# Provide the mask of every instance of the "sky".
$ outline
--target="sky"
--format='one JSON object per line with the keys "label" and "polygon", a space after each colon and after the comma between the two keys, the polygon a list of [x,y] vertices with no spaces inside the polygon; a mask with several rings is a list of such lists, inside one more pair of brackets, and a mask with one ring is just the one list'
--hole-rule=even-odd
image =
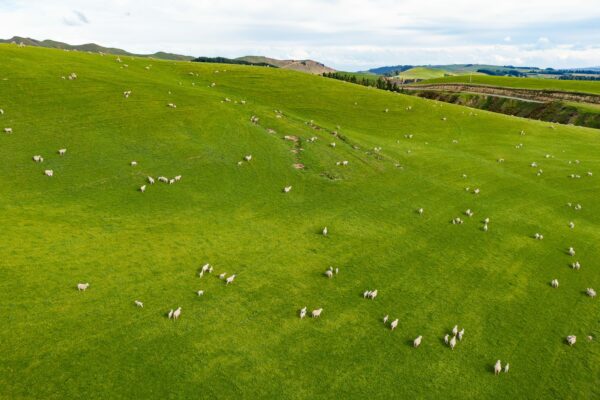
{"label": "sky", "polygon": [[213,56],[236,57],[246,55],[259,55],[287,59],[314,59],[340,70],[357,71],[385,65],[475,63],[563,68],[600,66],[600,0],[450,0],[222,0],[218,1],[192,0],[0,0],[0,38],[8,39],[16,35],[42,40],[51,39],[73,44],[94,43],[140,53],[163,51],[196,56]]}

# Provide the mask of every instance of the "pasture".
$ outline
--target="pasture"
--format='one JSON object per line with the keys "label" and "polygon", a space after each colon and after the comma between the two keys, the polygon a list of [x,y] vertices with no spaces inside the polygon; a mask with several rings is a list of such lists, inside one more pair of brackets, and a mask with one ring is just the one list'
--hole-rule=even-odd
{"label": "pasture", "polygon": [[[600,396],[599,299],[586,296],[585,288],[600,288],[600,203],[600,136],[597,130],[543,123],[446,104],[282,69],[153,60],[34,48],[0,45],[0,128],[12,128],[10,135],[0,131],[0,216],[3,224],[0,245],[0,399],[234,398],[452,398],[473,399],[596,398]],[[453,351],[443,341],[455,325],[466,330]],[[183,177],[175,184],[148,183],[147,177]],[[494,376],[495,360],[510,363],[510,372]],[[167,319],[168,311],[182,307],[179,320]],[[206,262],[214,267],[213,274],[197,275]],[[363,298],[364,290],[379,290],[376,299]],[[400,320],[393,332],[381,319]],[[331,279],[323,275],[330,266],[340,269]],[[218,274],[237,275],[228,286]],[[297,312],[306,305],[310,315],[300,320]],[[310,318],[311,310],[324,308],[320,318]],[[576,345],[566,345],[567,335],[577,335]],[[86,291],[77,291],[77,283],[90,283]],[[422,335],[422,343],[415,349],[412,340]],[[569,267],[573,261],[582,263],[579,271]],[[472,76],[480,84],[489,77]],[[459,216],[464,224],[450,223]]]}

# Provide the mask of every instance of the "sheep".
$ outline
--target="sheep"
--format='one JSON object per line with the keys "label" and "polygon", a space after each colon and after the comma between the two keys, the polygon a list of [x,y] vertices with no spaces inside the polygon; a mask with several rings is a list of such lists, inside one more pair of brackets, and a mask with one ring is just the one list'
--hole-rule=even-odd
{"label": "sheep", "polygon": [[139,190],[140,190],[140,192],[144,193],[146,189],[146,185],[142,185]]}
{"label": "sheep", "polygon": [[419,208],[417,211],[418,214],[422,215],[424,213],[424,209],[423,208]]}
{"label": "sheep", "polygon": [[53,170],[45,170],[44,173],[46,176],[51,177],[53,176]]}
{"label": "sheep", "polygon": [[329,144],[331,145],[330,146],[334,148],[336,147],[336,143],[334,142],[333,142]]}
{"label": "sheep", "polygon": [[158,181],[166,183],[168,183],[168,179],[167,178],[163,176],[160,176],[156,179],[158,179]]}
{"label": "sheep", "polygon": [[182,175],[178,175],[174,177],[174,179],[177,183],[178,182],[182,179]]}
{"label": "sheep", "polygon": [[175,310],[171,309],[168,314],[168,318],[171,319],[172,319],[174,311]]}
{"label": "sheep", "polygon": [[568,252],[568,253],[570,256],[574,256],[575,255],[575,251],[573,247],[569,247]]}
{"label": "sheep", "polygon": [[535,232],[534,237],[537,240],[543,240],[544,236],[542,234],[536,233]]}
{"label": "sheep", "polygon": [[484,224],[488,224],[490,222],[490,218],[488,217],[487,217],[483,220]]}
{"label": "sheep", "polygon": [[551,286],[554,288],[558,288],[559,287],[559,283],[557,279],[553,279],[551,282]]}
{"label": "sheep", "polygon": [[577,261],[571,264],[572,269],[577,270],[579,270],[581,266],[579,262],[580,261]]}
{"label": "sheep", "polygon": [[312,318],[316,318],[320,317],[321,314],[323,310],[323,308],[319,308],[312,311],[311,314]]}
{"label": "sheep", "polygon": [[182,307],[178,307],[173,313],[173,319],[178,319],[181,314],[182,309],[180,308]]}
{"label": "sheep", "polygon": [[532,162],[530,165],[531,167],[536,168],[538,167],[538,164],[536,162]]}
{"label": "sheep", "polygon": [[130,164],[132,166],[137,166],[138,162],[137,164],[137,161],[131,161]]}
{"label": "sheep", "polygon": [[495,362],[494,371],[495,375],[499,375],[502,369],[501,362],[500,360],[497,360],[496,364]]}
{"label": "sheep", "polygon": [[506,363],[504,369],[504,373],[508,373],[509,369],[509,363]]}
{"label": "sheep", "polygon": [[201,278],[202,278],[204,274],[204,271],[200,271],[198,275],[200,279]]}
{"label": "sheep", "polygon": [[449,344],[449,334],[446,334],[444,337],[444,342],[445,344]]}
{"label": "sheep", "polygon": [[452,329],[452,333],[453,335],[457,335],[458,331],[458,327],[456,324]]}
{"label": "sheep", "polygon": [[37,163],[45,161],[44,160],[42,156],[40,155],[35,155],[31,158]]}
{"label": "sheep", "polygon": [[259,118],[253,115],[252,117],[251,115],[251,120],[250,118],[251,123],[256,124],[259,122]]}
{"label": "sheep", "polygon": [[153,185],[154,183],[155,185],[155,181],[153,177],[148,176],[147,179],[149,184]]}
{"label": "sheep", "polygon": [[465,330],[464,328],[459,331],[457,336],[459,341],[462,341],[462,337],[464,336]]}
{"label": "sheep", "polygon": [[4,133],[8,134],[12,134],[13,133],[13,129],[9,127],[5,128],[4,129]]}
{"label": "sheep", "polygon": [[377,296],[378,292],[378,290],[373,290],[370,294],[369,298],[370,297],[372,299],[373,299]]}
{"label": "sheep", "polygon": [[588,296],[593,298],[596,297],[596,291],[592,288],[587,288],[586,291],[586,293]]}
{"label": "sheep", "polygon": [[137,307],[142,308],[144,307],[142,302],[138,300],[135,300],[134,302]]}
{"label": "sheep", "polygon": [[325,236],[329,235],[328,234],[328,228],[326,227],[324,227],[322,231],[322,235]]}
{"label": "sheep", "polygon": [[2,109],[0,109],[0,115],[3,115],[4,114],[4,110]]}
{"label": "sheep", "polygon": [[569,223],[569,227],[570,229],[574,229],[575,225],[573,221],[572,221],[570,222]]}
{"label": "sheep", "polygon": [[248,162],[252,160],[252,155],[247,155],[243,157],[245,158],[244,159]]}
{"label": "sheep", "polygon": [[370,297],[371,293],[371,291],[370,291],[366,290],[368,291],[363,292],[363,298],[365,298]]}
{"label": "sheep", "polygon": [[284,193],[288,193],[292,190],[292,186],[287,186],[283,188],[283,191]]}
{"label": "sheep", "polygon": [[208,263],[204,265],[203,265],[201,269],[202,274],[203,273],[209,271],[210,267],[211,267],[209,263]]}
{"label": "sheep", "polygon": [[471,217],[475,214],[469,209],[468,208],[465,212],[465,215],[469,216],[467,217]]}
{"label": "sheep", "polygon": [[421,335],[419,336],[418,337],[414,339],[413,343],[413,347],[415,347],[415,348],[420,346],[422,340],[422,336]]}
{"label": "sheep", "polygon": [[198,296],[203,296],[204,294],[204,290],[198,290],[197,293]]}
{"label": "sheep", "polygon": [[233,275],[229,276],[226,280],[226,285],[227,285],[233,282],[236,276],[234,273]]}
{"label": "sheep", "polygon": [[383,319],[383,323],[386,324],[389,318],[389,315],[385,315]]}
{"label": "sheep", "polygon": [[456,345],[456,336],[454,336],[450,339],[449,344],[451,349],[453,350]]}
{"label": "sheep", "polygon": [[170,179],[168,183],[170,184],[174,184],[176,182],[175,179]]}
{"label": "sheep", "polygon": [[476,195],[480,193],[480,189],[479,188],[475,188],[473,192],[475,195],[476,193]]}
{"label": "sheep", "polygon": [[90,284],[88,283],[78,283],[77,286],[78,291],[86,291]]}
{"label": "sheep", "polygon": [[226,274],[225,272],[219,275],[219,279],[225,279]]}
{"label": "sheep", "polygon": [[208,271],[210,273],[214,272],[213,271],[213,267],[211,265]]}
{"label": "sheep", "polygon": [[304,307],[300,310],[299,315],[300,319],[304,319],[306,315],[307,311],[307,307],[306,306]]}
{"label": "sheep", "polygon": [[124,91],[123,94],[125,98],[128,98],[131,94],[131,90],[127,90],[129,91]]}
{"label": "sheep", "polygon": [[333,271],[329,270],[327,270],[326,269],[325,274],[328,278],[332,278],[333,276]]}
{"label": "sheep", "polygon": [[570,347],[576,343],[576,336],[574,335],[569,335],[566,340]]}
{"label": "sheep", "polygon": [[482,228],[484,232],[487,232],[488,230],[488,225],[486,224],[484,224],[483,228]]}
{"label": "sheep", "polygon": [[168,103],[167,106],[171,108],[176,108],[177,106],[173,103]]}
{"label": "sheep", "polygon": [[400,319],[395,319],[395,320],[391,322],[390,327],[392,331],[398,326],[399,320]]}

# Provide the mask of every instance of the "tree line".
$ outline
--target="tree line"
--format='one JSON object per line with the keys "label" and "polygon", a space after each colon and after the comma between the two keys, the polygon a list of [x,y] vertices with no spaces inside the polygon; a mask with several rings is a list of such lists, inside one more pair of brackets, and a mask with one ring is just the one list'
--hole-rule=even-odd
{"label": "tree line", "polygon": [[402,86],[395,82],[389,79],[379,76],[375,80],[375,76],[372,78],[363,76],[357,77],[357,75],[340,72],[326,72],[322,74],[325,77],[344,81],[365,86],[378,88],[379,89],[397,92],[402,92]]}

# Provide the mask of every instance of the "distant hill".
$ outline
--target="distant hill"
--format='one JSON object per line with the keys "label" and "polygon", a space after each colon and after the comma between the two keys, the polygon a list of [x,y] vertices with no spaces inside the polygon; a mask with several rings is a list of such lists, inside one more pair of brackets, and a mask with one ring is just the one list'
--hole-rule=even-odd
{"label": "distant hill", "polygon": [[312,60],[280,60],[262,56],[245,56],[234,59],[236,60],[245,61],[254,64],[266,64],[275,66],[280,68],[293,70],[315,74],[322,74],[328,72],[335,72],[335,69],[330,68],[319,62]]}
{"label": "distant hill", "polygon": [[153,54],[134,54],[118,48],[114,48],[104,47],[94,43],[91,43],[79,45],[72,45],[58,41],[48,40],[41,41],[29,38],[15,36],[10,39],[0,39],[0,43],[23,43],[23,45],[40,47],[64,49],[68,50],[81,51],[112,54],[119,55],[146,57],[169,60],[179,60],[188,61],[193,59],[195,57],[164,52],[157,52]]}
{"label": "distant hill", "polygon": [[381,75],[395,76],[412,69],[419,68],[441,70],[450,75],[460,75],[480,72],[481,73],[493,75],[524,75],[533,73],[537,73],[541,69],[534,67],[525,67],[503,66],[480,64],[451,64],[447,65],[405,65],[387,66],[369,69],[367,72],[374,73]]}

